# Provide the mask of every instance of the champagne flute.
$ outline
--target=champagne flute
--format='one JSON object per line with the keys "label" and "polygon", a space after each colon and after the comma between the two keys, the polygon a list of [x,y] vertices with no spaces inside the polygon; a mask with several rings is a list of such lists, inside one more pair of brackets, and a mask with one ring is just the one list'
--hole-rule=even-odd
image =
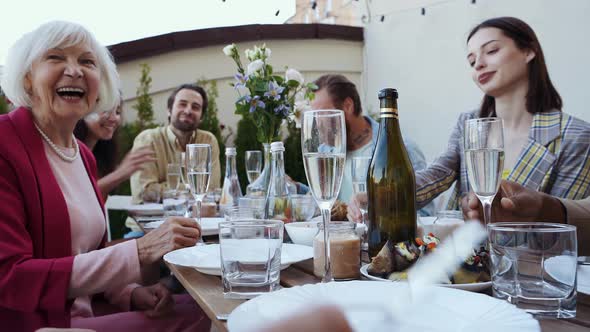
{"label": "champagne flute", "polygon": [[181,176],[181,180],[185,188],[185,190],[190,191],[190,185],[188,180],[187,169],[186,164],[187,166],[186,157],[187,152],[180,152],[180,158]]}
{"label": "champagne flute", "polygon": [[[357,199],[361,213],[361,220],[364,225],[366,225],[366,217],[368,205],[366,180],[371,160],[371,157],[365,156],[361,156],[359,157],[353,157],[351,165],[352,187],[354,195],[362,194]],[[367,235],[367,231],[363,235],[363,241],[362,246],[363,250],[368,250]]]}
{"label": "champagne flute", "polygon": [[[198,224],[201,225],[201,209],[202,201],[208,189],[211,171],[211,146],[208,144],[186,144],[186,157],[187,178],[190,186],[190,190],[196,202],[196,219]],[[203,244],[202,236],[200,236],[197,244]]]}
{"label": "champagne flute", "polygon": [[245,152],[245,166],[247,174],[248,182],[251,183],[255,181],[259,176],[261,171],[262,165],[262,152],[257,150],[250,150]]}
{"label": "champagne flute", "polygon": [[468,178],[471,187],[482,204],[484,211],[484,224],[489,224],[491,220],[491,209],[493,200],[499,188],[502,176],[504,161],[504,148],[503,121],[499,118],[479,118],[465,121],[464,147]]}
{"label": "champagne flute", "polygon": [[340,190],[346,156],[346,129],[343,111],[337,110],[313,110],[303,113],[303,117],[301,134],[304,165],[308,182],[313,196],[321,211],[323,219],[324,235],[325,271],[322,282],[328,282],[333,281],[331,269],[329,233],[329,226],[332,206],[337,197]]}

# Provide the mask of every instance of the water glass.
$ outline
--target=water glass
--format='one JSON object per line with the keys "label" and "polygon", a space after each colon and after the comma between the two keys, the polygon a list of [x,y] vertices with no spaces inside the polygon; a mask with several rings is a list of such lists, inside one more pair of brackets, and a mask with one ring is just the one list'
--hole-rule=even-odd
{"label": "water glass", "polygon": [[188,191],[178,190],[168,190],[163,193],[163,203],[164,213],[166,217],[173,216],[185,216],[189,208],[190,194]]}
{"label": "water glass", "polygon": [[576,285],[577,247],[576,226],[564,224],[538,223],[491,223],[488,227],[491,255],[491,273],[494,297],[504,299],[538,318],[571,318],[576,316]]}
{"label": "water glass", "polygon": [[317,206],[315,201],[311,195],[303,195],[296,194],[289,196],[291,197],[291,201],[293,212],[293,217],[295,221],[307,221],[311,219],[314,215],[316,211]]}
{"label": "water glass", "polygon": [[219,224],[219,236],[222,278],[224,298],[241,299],[246,299],[276,290],[280,288],[280,273],[281,251],[283,236],[283,225],[282,221],[264,220],[243,220],[232,222],[223,222]]}
{"label": "water glass", "polygon": [[256,209],[251,207],[239,206],[234,207],[230,207],[224,210],[223,216],[226,221],[232,221],[249,220],[258,219],[256,220],[264,219],[264,209]]}
{"label": "water glass", "polygon": [[184,186],[182,182],[182,174],[181,165],[179,164],[174,163],[170,163],[168,164],[167,165],[167,181],[168,189],[172,190],[176,190],[180,189]]}

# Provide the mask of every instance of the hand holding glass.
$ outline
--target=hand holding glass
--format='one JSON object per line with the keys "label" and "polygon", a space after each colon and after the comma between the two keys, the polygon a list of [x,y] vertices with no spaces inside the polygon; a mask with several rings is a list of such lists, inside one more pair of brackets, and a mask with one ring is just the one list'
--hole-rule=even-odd
{"label": "hand holding glass", "polygon": [[307,178],[312,194],[322,213],[324,230],[325,273],[321,282],[328,282],[333,281],[330,258],[329,226],[332,206],[337,197],[340,190],[346,155],[346,129],[343,111],[337,110],[319,110],[303,112],[303,117],[301,134],[304,163]]}
{"label": "hand holding glass", "polygon": [[[196,202],[196,218],[199,225],[201,225],[201,207],[202,201],[207,192],[209,184],[211,169],[211,146],[208,144],[188,144],[186,147],[186,156],[187,178],[193,196]],[[200,237],[198,243],[203,243],[202,237]]]}
{"label": "hand holding glass", "polygon": [[504,159],[504,150],[503,121],[499,118],[479,118],[465,121],[464,145],[465,157],[469,182],[476,195],[482,204],[484,209],[484,221],[486,225],[491,222],[491,208],[492,202],[499,188],[503,171]]}

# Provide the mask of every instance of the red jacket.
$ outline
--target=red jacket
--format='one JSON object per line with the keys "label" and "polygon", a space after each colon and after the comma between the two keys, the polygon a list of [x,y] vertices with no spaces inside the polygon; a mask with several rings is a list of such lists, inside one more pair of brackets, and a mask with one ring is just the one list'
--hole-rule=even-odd
{"label": "red jacket", "polygon": [[[0,321],[3,329],[10,331],[26,331],[45,326],[58,327],[70,327],[70,308],[73,301],[67,299],[68,290],[74,257],[72,253],[71,244],[70,222],[66,202],[51,169],[45,154],[42,138],[34,126],[33,119],[30,109],[19,108],[6,115],[0,115]],[[80,143],[80,153],[100,204],[104,205],[96,183],[96,164],[93,156],[89,149]]]}

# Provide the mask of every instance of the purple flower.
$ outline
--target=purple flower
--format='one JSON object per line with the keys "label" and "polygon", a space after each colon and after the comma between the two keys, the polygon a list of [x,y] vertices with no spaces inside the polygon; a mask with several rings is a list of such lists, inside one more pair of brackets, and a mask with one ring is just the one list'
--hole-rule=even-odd
{"label": "purple flower", "polygon": [[284,116],[288,116],[289,112],[290,106],[289,104],[281,104],[274,109],[275,114],[280,114]]}
{"label": "purple flower", "polygon": [[244,100],[248,103],[250,104],[249,112],[251,113],[255,111],[257,107],[258,108],[263,108],[265,107],[265,103],[262,101],[261,101],[259,96],[256,96],[252,97],[248,95],[249,96],[245,96]]}
{"label": "purple flower", "polygon": [[249,77],[248,75],[243,75],[239,73],[238,73],[234,75],[235,80],[236,78],[237,83],[234,84],[234,88],[237,89],[243,87],[245,87],[246,82],[248,81]]}
{"label": "purple flower", "polygon": [[284,91],[284,87],[279,86],[278,84],[273,81],[270,81],[268,87],[269,91],[265,92],[264,96],[275,100],[280,100],[281,96],[280,94]]}

